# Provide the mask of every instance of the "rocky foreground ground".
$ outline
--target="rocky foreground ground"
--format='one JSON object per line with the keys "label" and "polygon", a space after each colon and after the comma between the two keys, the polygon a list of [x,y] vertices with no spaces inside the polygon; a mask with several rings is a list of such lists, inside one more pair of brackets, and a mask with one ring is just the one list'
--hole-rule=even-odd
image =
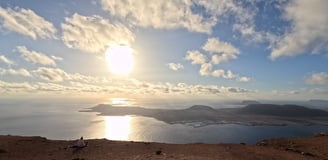
{"label": "rocky foreground ground", "polygon": [[83,160],[111,160],[115,159],[130,160],[165,160],[163,159],[194,160],[263,160],[328,160],[328,134],[322,133],[311,137],[301,138],[295,138],[273,139],[260,141],[256,145],[238,144],[203,144],[199,143],[195,144],[172,144],[158,143],[136,142],[112,141],[104,139],[95,139],[85,140],[89,143],[88,147],[76,150],[69,147],[77,141],[51,140],[40,137],[3,136],[0,136],[0,160]]}

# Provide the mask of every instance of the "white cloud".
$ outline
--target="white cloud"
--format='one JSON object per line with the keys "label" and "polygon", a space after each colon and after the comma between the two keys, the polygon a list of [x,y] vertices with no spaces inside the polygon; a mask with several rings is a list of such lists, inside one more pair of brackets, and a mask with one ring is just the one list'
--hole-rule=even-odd
{"label": "white cloud", "polygon": [[75,74],[68,73],[63,70],[59,68],[54,68],[40,67],[36,70],[32,71],[36,76],[44,80],[45,80],[53,82],[70,81],[74,81],[86,83],[95,84],[101,84],[108,83],[111,82],[107,79],[103,77],[99,77],[89,76],[83,75],[79,73],[73,73]]}
{"label": "white cloud", "polygon": [[248,77],[242,76],[244,77],[240,77],[239,76],[238,81],[243,82],[248,82],[252,80],[250,79],[252,78]]}
{"label": "white cloud", "polygon": [[62,69],[56,68],[51,68],[41,67],[36,70],[32,71],[34,74],[42,79],[49,81],[56,82],[60,82],[62,81],[68,77],[68,74],[64,71]]}
{"label": "white cloud", "polygon": [[62,61],[63,59],[64,58],[52,55],[51,58],[54,60],[58,61]]}
{"label": "white cloud", "polygon": [[213,38],[209,38],[206,43],[202,47],[204,51],[208,52],[212,56],[212,60],[209,62],[207,62],[207,57],[203,54],[197,50],[188,51],[185,57],[185,59],[190,60],[192,64],[199,64],[200,66],[199,74],[202,76],[206,76],[221,77],[227,79],[234,79],[240,82],[248,82],[252,79],[250,77],[242,76],[233,73],[232,71],[228,70],[226,71],[222,69],[219,69],[213,70],[214,66],[219,64],[219,63],[227,61],[231,59],[236,59],[239,54],[239,50],[235,47],[229,43],[218,40],[220,39]]}
{"label": "white cloud", "polygon": [[109,12],[111,15],[119,17],[124,20],[128,20],[131,24],[143,27],[152,27],[158,29],[171,29],[184,28],[188,30],[188,31],[206,33],[211,33],[211,28],[215,25],[217,21],[214,16],[210,16],[209,18],[205,18],[202,14],[198,14],[191,10],[193,6],[194,8],[196,4],[191,0],[175,1],[177,0],[145,0],[141,1],[129,0],[121,1],[123,0],[102,0],[101,2],[104,10]]}
{"label": "white cloud", "polygon": [[200,65],[202,66],[201,67],[199,71],[199,74],[203,76],[207,76],[211,75],[212,71],[212,64],[210,63],[204,63]]}
{"label": "white cloud", "polygon": [[225,73],[226,72],[222,69],[216,69],[218,70],[214,70],[211,74],[213,75],[211,76],[218,77],[224,77]]}
{"label": "white cloud", "polygon": [[228,61],[231,59],[236,59],[239,54],[239,50],[235,47],[229,43],[218,40],[220,39],[213,38],[209,38],[205,44],[204,43],[203,49],[208,52],[212,54],[212,63],[217,64]]}
{"label": "white cloud", "polygon": [[78,90],[70,86],[66,86],[53,83],[48,83],[38,82],[35,84],[33,84],[34,90],[38,92],[52,92],[56,94],[56,92],[71,92],[76,91]]}
{"label": "white cloud", "polygon": [[40,64],[45,65],[56,66],[56,65],[55,61],[46,55],[42,53],[34,51],[29,50],[24,46],[17,46],[17,50],[22,54],[22,56],[26,61],[31,62],[35,64]]}
{"label": "white cloud", "polygon": [[145,94],[159,95],[163,94],[170,95],[217,95],[222,94],[227,95],[230,93],[244,93],[249,92],[251,91],[242,88],[234,87],[228,87],[213,85],[195,85],[184,83],[179,83],[175,84],[169,83],[149,83],[137,81],[136,90],[134,91]]}
{"label": "white cloud", "polygon": [[233,73],[231,72],[233,71],[228,70],[225,75],[222,76],[225,78],[230,79],[238,77],[238,76]]}
{"label": "white cloud", "polygon": [[196,50],[191,50],[193,51],[188,51],[186,57],[185,57],[186,59],[191,61],[192,64],[202,64],[206,63],[207,59],[205,55]]}
{"label": "white cloud", "polygon": [[27,93],[32,96],[40,94],[45,95],[45,93],[50,94],[56,95],[58,98],[58,93],[66,97],[77,95],[81,96],[86,94],[96,96],[105,96],[122,94],[122,95],[155,96],[198,96],[204,95],[209,96],[218,96],[222,95],[227,96],[242,93],[246,94],[250,92],[249,90],[241,88],[235,87],[229,87],[213,85],[195,85],[183,83],[171,84],[173,83],[148,83],[136,80],[130,79],[124,80],[124,86],[121,80],[116,80],[112,79],[111,82],[108,82],[100,84],[88,84],[74,81],[70,81],[70,83],[60,84],[53,83],[33,82],[25,82],[21,83],[13,82],[5,82],[0,80],[0,93],[7,95],[8,93],[21,94]]}
{"label": "white cloud", "polygon": [[227,79],[234,79],[240,82],[247,82],[251,81],[251,78],[249,77],[244,76],[240,76],[236,74],[235,74],[230,70],[224,71],[226,70],[220,69],[216,69],[218,70],[215,70],[212,72],[211,73],[212,76],[217,77],[221,77]]}
{"label": "white cloud", "polygon": [[34,87],[30,84],[26,82],[20,83],[13,82],[9,82],[1,81],[0,79],[0,93],[4,93],[6,95],[9,93],[24,93],[29,92],[34,90]]}
{"label": "white cloud", "polygon": [[315,73],[306,78],[305,82],[309,84],[328,84],[328,73],[324,72],[319,72],[321,73]]}
{"label": "white cloud", "polygon": [[184,66],[182,64],[178,63],[168,63],[167,66],[172,70],[177,71],[184,68]]}
{"label": "white cloud", "polygon": [[4,75],[6,74],[13,75],[17,75],[26,77],[30,77],[32,76],[29,71],[26,71],[28,70],[22,68],[20,69],[8,69],[0,68],[0,75]]}
{"label": "white cloud", "polygon": [[108,21],[108,20],[96,15],[92,16],[83,16],[76,13],[70,17],[65,19],[65,23],[62,23],[61,26],[63,31],[62,38],[66,46],[88,52],[93,53],[104,53],[108,47],[112,45],[123,44],[127,45],[131,44],[134,40],[135,36],[130,30],[123,25],[118,23],[112,23]]}
{"label": "white cloud", "polygon": [[232,79],[238,77],[237,75],[236,75],[231,71],[230,70],[226,71],[222,69],[217,69],[219,70],[214,70],[211,74],[212,76],[217,77],[222,77],[226,79]]}
{"label": "white cloud", "polygon": [[14,62],[3,55],[0,55],[0,62],[2,62],[6,64],[10,65],[14,64]]}
{"label": "white cloud", "polygon": [[77,73],[71,74],[67,73],[66,80],[76,81],[85,83],[96,84],[101,84],[108,83],[111,81],[106,78],[102,77],[87,76],[79,73]]}
{"label": "white cloud", "polygon": [[239,54],[239,50],[229,43],[218,40],[220,39],[213,38],[209,38],[205,44],[204,43],[203,49],[208,52],[211,53],[224,53],[228,54],[237,55]]}
{"label": "white cloud", "polygon": [[241,88],[235,88],[231,87],[226,89],[229,90],[227,91],[234,93],[239,93],[250,92],[248,90]]}
{"label": "white cloud", "polygon": [[322,51],[328,51],[328,16],[328,11],[327,7],[328,5],[328,1],[324,0],[310,0],[312,1],[304,0],[291,0],[284,8],[284,18],[292,23],[290,29],[288,29],[284,35],[280,37],[279,41],[273,46],[270,58],[274,60],[280,57],[287,56],[294,56],[307,53],[316,53]]}
{"label": "white cloud", "polygon": [[17,7],[15,9],[7,8],[7,9],[0,7],[0,21],[1,25],[5,28],[9,30],[14,31],[19,33],[30,37],[33,39],[41,38],[42,39],[46,39],[55,38],[56,29],[53,25],[53,24],[46,20],[42,17],[38,15],[30,9],[26,9]]}

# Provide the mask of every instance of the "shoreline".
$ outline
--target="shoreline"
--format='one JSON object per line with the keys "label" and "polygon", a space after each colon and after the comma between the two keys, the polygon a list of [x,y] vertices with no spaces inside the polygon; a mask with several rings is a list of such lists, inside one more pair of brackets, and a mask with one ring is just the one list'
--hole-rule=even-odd
{"label": "shoreline", "polygon": [[216,109],[205,105],[194,105],[190,107],[182,109],[164,109],[156,108],[158,109],[140,107],[116,106],[105,104],[99,104],[95,106],[84,110],[80,110],[79,112],[94,112],[98,113],[97,116],[125,116],[132,115],[137,116],[150,117],[168,124],[174,124],[197,123],[203,126],[211,124],[237,124],[249,126],[260,126],[269,125],[273,126],[298,125],[321,125],[328,126],[328,112],[323,110],[309,108],[302,106],[295,105],[255,104],[250,104],[243,107],[235,108],[220,108]]}
{"label": "shoreline", "polygon": [[328,150],[325,149],[328,142],[328,133],[323,133],[314,136],[301,138],[285,138],[262,140],[254,145],[242,144],[207,144],[201,143],[179,144],[174,144],[151,142],[116,141],[104,139],[87,139],[88,147],[78,150],[74,150],[68,147],[76,143],[76,140],[49,140],[43,137],[35,136],[22,136],[0,135],[0,159],[11,159],[15,160],[28,159],[49,159],[53,160],[66,159],[70,159],[74,160],[81,159],[89,160],[96,159],[100,160],[104,159],[179,159],[224,159],[240,160],[263,159],[304,159],[322,160],[328,157]]}

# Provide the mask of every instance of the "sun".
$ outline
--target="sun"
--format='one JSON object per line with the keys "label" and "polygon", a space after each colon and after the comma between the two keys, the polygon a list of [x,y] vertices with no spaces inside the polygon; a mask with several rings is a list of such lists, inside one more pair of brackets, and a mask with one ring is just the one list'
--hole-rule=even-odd
{"label": "sun", "polygon": [[123,75],[128,74],[133,70],[134,62],[133,50],[129,47],[124,45],[120,45],[109,48],[106,52],[106,58],[107,64],[109,68],[112,73],[117,74]]}

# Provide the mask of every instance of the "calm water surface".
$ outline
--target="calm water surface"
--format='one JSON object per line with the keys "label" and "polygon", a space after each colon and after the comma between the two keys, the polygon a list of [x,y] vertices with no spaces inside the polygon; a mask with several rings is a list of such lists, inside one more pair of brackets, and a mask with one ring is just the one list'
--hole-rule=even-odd
{"label": "calm water surface", "polygon": [[[97,103],[73,103],[57,104],[53,103],[0,103],[0,134],[5,135],[9,134],[14,135],[29,135],[33,136],[37,135],[46,137],[50,139],[76,139],[83,135],[86,138],[105,138],[113,140],[145,141],[152,142],[183,143],[194,143],[198,142],[207,143],[255,143],[259,140],[276,137],[298,137],[307,136],[324,131],[328,131],[328,126],[246,126],[234,124],[212,125],[196,128],[190,126],[179,124],[168,124],[164,122],[156,120],[152,118],[135,116],[96,116],[97,113],[83,112],[79,112],[81,109],[95,106]],[[125,101],[115,101],[116,105],[124,105]],[[186,108],[183,103],[175,105]],[[164,108],[161,104],[159,108]],[[149,103],[148,106],[154,106]]]}

